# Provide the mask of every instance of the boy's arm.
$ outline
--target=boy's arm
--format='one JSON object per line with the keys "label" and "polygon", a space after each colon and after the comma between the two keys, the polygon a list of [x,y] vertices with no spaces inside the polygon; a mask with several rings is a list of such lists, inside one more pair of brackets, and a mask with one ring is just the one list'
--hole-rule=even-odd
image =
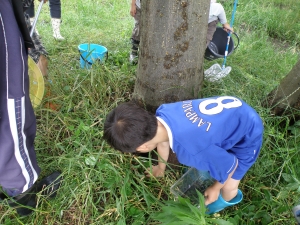
{"label": "boy's arm", "polygon": [[238,165],[238,161],[236,165],[236,166],[233,171],[229,174],[227,179],[223,184],[217,181],[205,191],[204,195],[206,199],[205,200],[205,205],[212,203],[218,199],[220,192],[220,191],[222,188],[226,183],[232,176],[236,169]]}
{"label": "boy's arm", "polygon": [[136,13],[136,0],[132,0],[131,2],[130,15],[134,17]]}
{"label": "boy's arm", "polygon": [[233,28],[231,28],[229,24],[227,22],[226,14],[224,9],[222,5],[220,3],[220,12],[218,16],[218,18],[224,29],[228,32],[230,31],[233,32]]}
{"label": "boy's arm", "polygon": [[166,142],[162,142],[157,145],[157,151],[159,155],[160,158],[158,162],[158,165],[154,166],[153,165],[151,169],[147,168],[149,169],[145,172],[147,175],[148,176],[150,176],[151,173],[154,177],[160,177],[164,176],[164,174],[166,167],[166,163],[168,159],[169,155],[170,147],[169,148],[169,143],[168,141]]}

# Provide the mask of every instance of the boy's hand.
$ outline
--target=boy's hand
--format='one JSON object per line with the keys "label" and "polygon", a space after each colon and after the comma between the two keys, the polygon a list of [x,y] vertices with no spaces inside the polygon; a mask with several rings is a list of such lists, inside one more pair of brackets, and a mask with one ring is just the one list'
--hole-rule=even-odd
{"label": "boy's hand", "polygon": [[153,176],[156,177],[163,177],[164,175],[164,173],[165,169],[163,169],[158,165],[154,166],[151,167],[153,168],[149,168],[144,172],[147,177]]}
{"label": "boy's hand", "polygon": [[213,187],[215,186],[211,186],[208,188],[207,189],[204,194],[205,198],[205,205],[207,205],[214,202],[218,199],[220,193],[220,189]]}
{"label": "boy's hand", "polygon": [[226,24],[223,24],[223,28],[226,32],[230,32],[228,31],[234,32],[233,27],[232,29],[228,23],[224,23]]}
{"label": "boy's hand", "polygon": [[131,5],[130,14],[133,18],[134,17],[136,13],[136,5],[134,4],[135,5]]}

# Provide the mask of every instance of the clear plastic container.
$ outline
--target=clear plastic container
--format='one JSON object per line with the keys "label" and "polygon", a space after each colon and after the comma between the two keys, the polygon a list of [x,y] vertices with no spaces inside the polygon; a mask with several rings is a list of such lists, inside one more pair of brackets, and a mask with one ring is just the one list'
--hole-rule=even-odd
{"label": "clear plastic container", "polygon": [[189,198],[192,203],[195,204],[199,204],[199,199],[196,190],[203,194],[208,187],[212,185],[215,181],[210,175],[207,171],[201,171],[194,168],[190,168],[181,178],[172,185],[170,189],[172,194],[176,197],[180,196],[185,198]]}

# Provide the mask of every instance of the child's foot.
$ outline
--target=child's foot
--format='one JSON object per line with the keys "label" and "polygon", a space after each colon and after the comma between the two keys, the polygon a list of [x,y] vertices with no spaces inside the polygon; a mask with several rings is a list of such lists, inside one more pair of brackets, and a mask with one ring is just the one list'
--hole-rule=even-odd
{"label": "child's foot", "polygon": [[208,210],[207,210],[206,214],[213,214],[220,211],[229,206],[232,206],[239,203],[243,199],[243,195],[241,191],[239,189],[238,192],[236,196],[231,200],[227,202],[222,198],[221,194],[220,194],[218,199],[214,202],[206,206]]}

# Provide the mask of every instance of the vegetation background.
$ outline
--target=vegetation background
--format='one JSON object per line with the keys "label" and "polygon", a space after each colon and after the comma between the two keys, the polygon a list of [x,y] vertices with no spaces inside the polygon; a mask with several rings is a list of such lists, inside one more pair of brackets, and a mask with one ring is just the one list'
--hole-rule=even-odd
{"label": "vegetation background", "polygon": [[[15,211],[4,204],[0,204],[0,224],[132,224],[159,224],[157,216],[167,211],[166,217],[178,218],[177,224],[197,224],[214,223],[202,214],[195,217],[197,213],[191,205],[191,216],[187,210],[184,218],[179,218],[174,209],[188,207],[188,202],[183,201],[179,204],[173,201],[174,197],[170,192],[170,186],[182,175],[181,170],[168,170],[164,179],[145,179],[143,172],[150,162],[147,158],[121,154],[108,146],[102,139],[103,122],[107,113],[119,103],[129,99],[134,87],[136,67],[129,64],[130,38],[134,20],[129,13],[131,0],[62,0],[62,18],[61,33],[67,40],[59,42],[53,39],[48,4],[44,4],[37,26],[43,42],[49,53],[49,77],[46,85],[51,91],[50,95],[44,97],[43,103],[35,109],[38,126],[36,141],[36,151],[42,172],[41,177],[55,170],[62,170],[64,182],[55,199],[51,200],[39,197],[39,206],[31,216],[24,218],[19,218]],[[230,75],[217,83],[205,82],[202,91],[202,96],[225,95],[233,95],[243,99],[256,109],[263,119],[265,127],[264,142],[259,159],[243,179],[240,187],[244,194],[244,201],[215,215],[226,224],[295,224],[291,209],[300,200],[300,175],[299,148],[300,122],[291,123],[290,117],[276,117],[270,114],[270,110],[262,107],[261,102],[268,93],[279,84],[280,80],[287,74],[299,59],[300,27],[300,0],[239,0],[234,26],[235,32],[240,36],[240,45],[227,60],[227,65],[233,67]],[[91,70],[80,69],[78,45],[82,43],[96,43],[108,47],[108,60],[103,64],[95,64]],[[230,21],[234,0],[223,0],[223,3]],[[47,100],[60,106],[57,111],[44,107]],[[205,61],[205,68],[209,68],[214,63],[222,63],[222,59],[212,61]],[[170,224],[161,220],[165,224]]]}

